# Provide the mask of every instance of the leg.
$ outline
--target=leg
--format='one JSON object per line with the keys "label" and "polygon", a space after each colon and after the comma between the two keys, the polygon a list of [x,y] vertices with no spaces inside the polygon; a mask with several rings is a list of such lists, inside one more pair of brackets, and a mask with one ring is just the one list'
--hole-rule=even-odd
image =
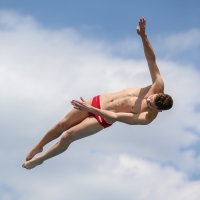
{"label": "leg", "polygon": [[84,112],[74,109],[73,109],[66,115],[67,116],[63,119],[57,124],[50,129],[41,140],[38,144],[36,144],[34,148],[27,154],[26,159],[27,161],[33,158],[37,153],[42,152],[43,148],[46,144],[59,137],[63,132],[76,125],[83,121],[83,120],[89,116],[90,115],[86,112]]}
{"label": "leg", "polygon": [[22,167],[29,169],[33,168],[38,165],[43,163],[44,161],[61,153],[64,152],[73,141],[89,136],[98,132],[104,128],[97,122],[97,120],[93,117],[89,117],[87,118],[79,124],[71,128],[62,136],[60,141],[54,145],[51,149],[44,154],[28,161],[23,164]]}

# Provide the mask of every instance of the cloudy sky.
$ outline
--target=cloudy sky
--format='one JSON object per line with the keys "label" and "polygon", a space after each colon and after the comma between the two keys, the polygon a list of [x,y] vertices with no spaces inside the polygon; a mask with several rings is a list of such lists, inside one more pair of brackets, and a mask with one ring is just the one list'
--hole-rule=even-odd
{"label": "cloudy sky", "polygon": [[[103,0],[99,1],[85,0],[63,1],[65,0],[51,1],[0,0],[0,91],[1,95],[0,102],[0,200],[30,200],[41,199],[56,200],[78,200],[82,199],[93,200],[107,199],[112,200],[147,200],[151,199],[158,200],[200,200],[200,194],[200,81],[200,21],[200,0],[159,1]],[[142,47],[141,41],[135,30],[140,17],[145,17],[147,21],[147,33],[157,56],[157,62],[165,83],[165,92],[171,94],[174,99],[174,106],[172,110],[160,113],[157,119],[147,126],[130,126],[118,123],[90,137],[74,142],[66,152],[45,162],[41,165],[31,170],[26,170],[20,166],[25,160],[26,153],[38,142],[45,132],[66,115],[71,108],[70,99],[77,99],[82,95],[86,100],[98,94],[113,92],[132,87],[144,87],[151,84],[151,80]],[[57,140],[44,147],[44,151],[50,148]]]}

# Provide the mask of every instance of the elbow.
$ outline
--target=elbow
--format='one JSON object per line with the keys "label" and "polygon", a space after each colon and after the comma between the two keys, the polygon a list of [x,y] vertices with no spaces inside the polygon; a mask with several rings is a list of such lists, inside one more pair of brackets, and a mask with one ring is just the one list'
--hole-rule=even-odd
{"label": "elbow", "polygon": [[113,118],[113,120],[118,121],[118,117],[117,113],[114,113]]}
{"label": "elbow", "polygon": [[148,125],[152,122],[150,121],[149,121],[144,124],[142,125]]}
{"label": "elbow", "polygon": [[111,119],[113,123],[117,121],[119,121],[119,117],[118,117],[117,113],[113,113],[112,118]]}
{"label": "elbow", "polygon": [[151,118],[147,118],[145,121],[144,125],[149,125],[153,120]]}

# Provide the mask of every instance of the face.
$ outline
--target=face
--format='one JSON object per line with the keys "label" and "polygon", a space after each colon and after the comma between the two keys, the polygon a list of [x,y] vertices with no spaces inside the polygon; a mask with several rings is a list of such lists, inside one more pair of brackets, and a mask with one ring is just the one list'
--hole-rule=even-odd
{"label": "face", "polygon": [[148,107],[149,107],[154,110],[156,110],[160,112],[162,111],[158,110],[154,103],[155,97],[156,99],[157,94],[153,94],[155,95],[151,95],[147,98],[146,102],[147,100],[147,103]]}

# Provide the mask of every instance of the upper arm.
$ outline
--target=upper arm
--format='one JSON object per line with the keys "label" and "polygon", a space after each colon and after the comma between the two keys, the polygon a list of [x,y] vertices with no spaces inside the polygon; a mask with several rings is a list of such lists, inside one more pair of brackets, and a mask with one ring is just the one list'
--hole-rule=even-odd
{"label": "upper arm", "polygon": [[145,125],[150,123],[151,121],[149,114],[146,112],[140,114],[126,113],[115,113],[117,114],[117,118],[116,120],[127,124],[134,125]]}
{"label": "upper arm", "polygon": [[155,60],[147,60],[148,65],[150,72],[152,80],[152,82],[156,90],[157,89],[164,90],[164,82],[161,76],[159,69]]}

